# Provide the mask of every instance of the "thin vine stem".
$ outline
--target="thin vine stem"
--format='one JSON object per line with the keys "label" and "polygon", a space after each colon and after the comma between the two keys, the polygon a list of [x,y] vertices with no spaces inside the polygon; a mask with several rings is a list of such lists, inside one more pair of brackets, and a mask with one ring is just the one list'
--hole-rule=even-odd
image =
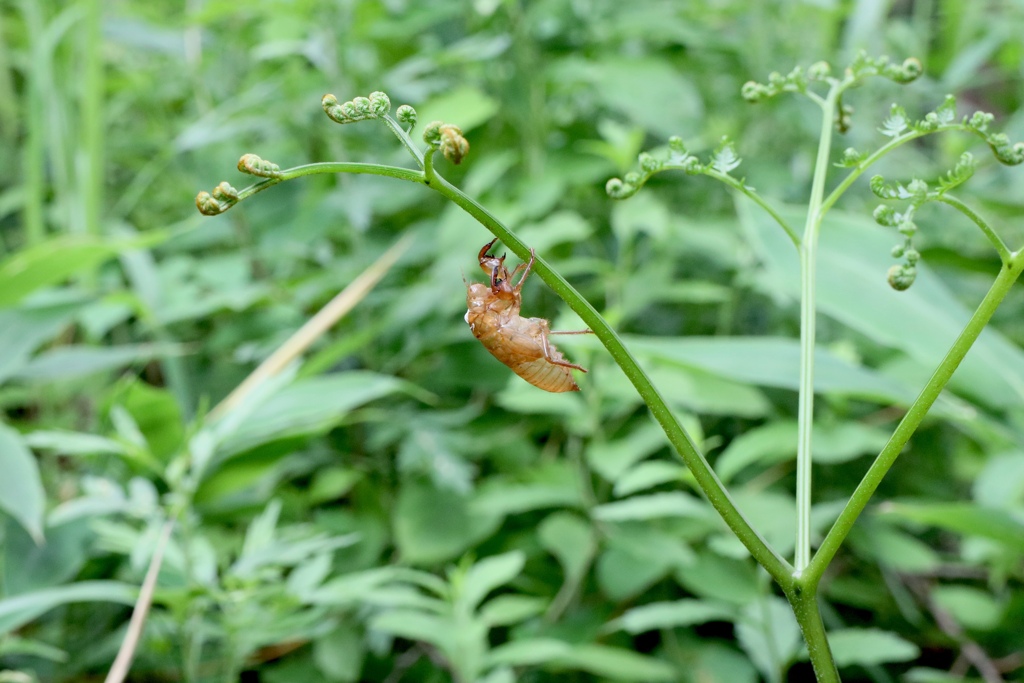
{"label": "thin vine stem", "polygon": [[[644,371],[609,324],[587,300],[541,258],[537,256],[533,270],[588,325],[635,387],[678,454],[694,475],[702,490],[726,523],[755,559],[784,590],[793,585],[793,569],[789,562],[772,549],[742,514],[705,458]],[[384,176],[426,185],[459,206],[501,240],[503,244],[524,261],[532,256],[529,247],[485,208],[434,171],[432,164],[432,149],[424,157],[425,166],[423,172],[405,168],[358,162],[328,162],[309,164],[283,170],[238,192],[236,201],[241,201],[284,181],[308,175],[331,173],[358,173]]]}
{"label": "thin vine stem", "polygon": [[869,469],[813,557],[804,574],[804,579],[810,585],[816,585],[859,517],[870,501],[876,489],[928,412],[1000,304],[1021,274],[1024,261],[1021,250],[1012,253],[978,307],[898,426]]}
{"label": "thin vine stem", "polygon": [[935,200],[946,204],[954,208],[959,211],[978,226],[996,250],[1003,264],[1009,263],[1013,255],[1002,239],[991,227],[987,222],[978,215],[975,211],[958,199],[946,193],[936,195]]}
{"label": "thin vine stem", "polygon": [[[634,386],[680,457],[690,469],[702,490],[729,527],[745,546],[758,563],[762,565],[779,585],[785,588],[793,585],[792,566],[770,547],[742,514],[703,455],[675,416],[658,390],[612,328],[591,304],[541,258],[537,256],[533,270],[592,330]],[[481,205],[440,176],[436,176],[436,181],[429,185],[471,215],[497,237],[514,253],[524,260],[530,258],[530,249],[521,240]]]}
{"label": "thin vine stem", "polygon": [[911,130],[895,138],[876,150],[854,167],[850,172],[829,194],[822,203],[822,211],[827,212],[860,176],[874,164],[888,154],[908,142],[929,135],[945,131],[962,131],[974,133],[977,132],[963,124],[942,124],[931,130]]}
{"label": "thin vine stem", "polygon": [[754,190],[746,185],[740,180],[728,174],[710,168],[702,172],[706,175],[724,183],[746,196],[767,212],[786,233],[795,246],[799,249],[801,242],[800,236],[770,204]]}

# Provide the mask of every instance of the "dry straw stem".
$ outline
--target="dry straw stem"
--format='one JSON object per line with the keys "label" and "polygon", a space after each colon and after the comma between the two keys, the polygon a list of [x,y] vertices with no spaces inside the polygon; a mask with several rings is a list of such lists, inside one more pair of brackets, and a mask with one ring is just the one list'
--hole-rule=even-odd
{"label": "dry straw stem", "polygon": [[128,674],[136,649],[141,637],[152,599],[163,558],[174,524],[173,520],[168,520],[163,527],[131,617],[127,632],[104,683],[121,683]]}
{"label": "dry straw stem", "polygon": [[410,245],[413,239],[411,234],[407,234],[383,254],[268,357],[222,401],[211,410],[209,417],[214,420],[224,415],[237,405],[264,381],[280,372],[304,352],[320,337],[358,304],[393,266]]}

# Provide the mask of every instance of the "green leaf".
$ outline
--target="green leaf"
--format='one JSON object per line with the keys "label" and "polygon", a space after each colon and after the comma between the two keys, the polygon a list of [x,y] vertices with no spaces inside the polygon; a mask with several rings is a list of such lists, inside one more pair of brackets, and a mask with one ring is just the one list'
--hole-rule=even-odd
{"label": "green leaf", "polygon": [[613,491],[616,496],[621,497],[667,483],[676,483],[691,480],[692,476],[685,466],[663,460],[654,460],[640,463],[626,472],[617,480]]}
{"label": "green leaf", "polygon": [[972,489],[973,499],[982,505],[1010,510],[1024,505],[1024,452],[1011,452],[990,457],[981,472],[975,480]]}
{"label": "green leaf", "polygon": [[62,304],[43,308],[27,308],[12,310],[0,310],[0,383],[20,371],[30,356],[31,352],[40,345],[56,336],[71,320],[77,309],[77,305]]}
{"label": "green leaf", "polygon": [[488,666],[530,666],[545,663],[567,654],[571,651],[571,646],[565,642],[546,638],[529,638],[527,639],[517,640],[495,647],[488,653],[486,661]]}
{"label": "green leaf", "polygon": [[40,430],[28,434],[24,436],[25,443],[35,449],[51,451],[63,455],[79,456],[102,455],[124,455],[129,451],[121,442],[94,434],[68,431],[58,431]]}
{"label": "green leaf", "polygon": [[5,511],[21,524],[37,543],[43,542],[43,518],[45,506],[45,493],[35,457],[25,445],[19,433],[0,422],[0,473],[0,509]]}
{"label": "green leaf", "polygon": [[49,660],[56,663],[66,663],[69,657],[67,652],[40,641],[16,637],[7,634],[0,642],[0,657],[27,656]]}
{"label": "green leaf", "polygon": [[635,496],[627,499],[597,506],[591,512],[594,519],[605,521],[620,521],[645,520],[668,517],[697,517],[705,520],[713,513],[707,503],[689,494],[678,491]]}
{"label": "green leaf", "polygon": [[367,594],[376,588],[394,579],[397,572],[395,567],[385,566],[359,572],[355,572],[332,579],[313,591],[308,597],[308,601],[313,604],[341,607],[347,607],[358,604]]}
{"label": "green leaf", "polygon": [[417,481],[406,481],[401,488],[392,519],[396,542],[403,561],[414,564],[432,564],[448,560],[459,555],[476,542],[491,534],[501,522],[502,517],[484,513],[471,507],[467,499],[452,491],[440,490],[425,482]]}
{"label": "green leaf", "polygon": [[[799,389],[799,340],[779,337],[713,337],[657,338],[625,335],[624,342],[639,356],[665,363],[676,363],[686,367],[696,368],[733,380],[762,386],[794,390]],[[854,365],[819,347],[815,354],[815,388],[817,392],[849,395],[885,403],[907,404],[913,400],[913,393],[901,384],[861,366]]]}
{"label": "green leaf", "polygon": [[869,666],[893,662],[903,662],[915,659],[921,654],[918,647],[894,634],[877,629],[866,629],[848,628],[833,631],[828,635],[833,655],[837,666],[842,667],[854,665]]}
{"label": "green leaf", "polygon": [[[868,216],[831,211],[822,227],[819,250],[817,302],[821,311],[880,344],[903,351],[928,370],[938,365],[972,313],[929,268],[926,260],[917,265],[918,274],[912,288],[898,293],[888,286],[885,274],[894,261],[889,252],[900,237],[895,231],[879,226]],[[984,404],[999,407],[1018,405],[1024,395],[1024,351],[990,327],[977,341],[953,377],[952,387]],[[741,218],[765,264],[769,280],[765,283],[773,292],[795,300],[799,293],[799,270],[793,245],[774,224],[740,203]],[[801,216],[804,209],[786,208],[783,216],[792,217]]]}
{"label": "green leaf", "polygon": [[456,125],[466,132],[490,120],[498,112],[499,102],[475,87],[465,86],[445,91],[416,108],[420,125],[425,125],[437,120]]}
{"label": "green leaf", "polygon": [[679,678],[676,670],[667,662],[628,650],[597,644],[574,645],[571,651],[558,657],[555,662],[565,667],[576,669],[618,681],[643,681],[647,682],[666,681],[675,681]]}
{"label": "green leaf", "polygon": [[596,94],[605,106],[623,115],[646,130],[667,138],[672,135],[688,136],[696,133],[695,124],[703,119],[703,105],[700,93],[692,81],[665,61],[649,57],[632,58],[617,55],[589,65]]}
{"label": "green leaf", "polygon": [[520,551],[513,551],[501,555],[484,558],[471,566],[462,579],[458,599],[459,604],[469,612],[474,611],[486,595],[496,588],[510,582],[520,574],[525,564],[525,555]]}
{"label": "green leaf", "polygon": [[147,362],[155,358],[182,354],[182,347],[175,345],[138,344],[132,345],[98,347],[79,345],[61,347],[49,350],[35,357],[14,374],[16,378],[32,381],[60,381],[116,369],[128,365]]}
{"label": "green leaf", "polygon": [[937,553],[925,543],[913,535],[875,519],[857,528],[851,536],[850,543],[858,555],[865,556],[889,568],[900,572],[915,573],[927,572],[940,566],[941,559]]}
{"label": "green leaf", "polygon": [[663,431],[653,422],[646,422],[623,437],[609,441],[594,443],[585,451],[588,463],[605,481],[614,482],[633,465],[666,446],[666,438]]}
{"label": "green leaf", "polygon": [[954,532],[990,538],[1018,551],[1024,547],[1024,525],[1004,510],[996,508],[989,508],[968,503],[922,503],[892,502],[884,505],[879,511],[882,516],[938,527]]}
{"label": "green leaf", "polygon": [[800,651],[801,643],[800,630],[792,611],[784,599],[774,596],[764,596],[750,603],[743,609],[743,618],[736,624],[736,634],[741,646],[767,680],[778,680],[779,675],[785,672],[789,664]]}
{"label": "green leaf", "polygon": [[74,235],[51,238],[36,246],[25,249],[0,261],[0,306],[9,306],[16,303],[37,289],[62,282],[72,275],[90,271],[127,249],[154,245],[167,238],[165,233],[153,233],[142,238],[131,240],[112,240],[86,235]]}
{"label": "green leaf", "polygon": [[74,578],[87,560],[90,547],[95,541],[95,535],[91,528],[91,520],[79,518],[56,526],[51,524],[46,529],[46,540],[40,544],[13,520],[7,520],[4,530],[4,542],[0,548],[4,592],[8,595],[22,594],[59,585]]}
{"label": "green leaf", "polygon": [[694,599],[684,599],[676,601],[651,603],[627,610],[623,615],[607,624],[605,631],[623,630],[633,635],[653,630],[668,629],[701,624],[711,621],[733,621],[736,615],[735,609],[730,606]]}
{"label": "green leaf", "polygon": [[543,598],[520,595],[499,595],[486,603],[480,610],[480,619],[489,627],[514,625],[542,613],[547,607],[549,600]]}
{"label": "green leaf", "polygon": [[676,580],[694,594],[712,600],[737,605],[746,605],[760,598],[762,594],[759,578],[753,562],[749,560],[740,560],[722,556],[708,550],[698,553],[694,561],[678,569],[675,573]]}
{"label": "green leaf", "polygon": [[80,602],[112,602],[127,605],[134,605],[138,594],[138,586],[114,581],[82,581],[69,585],[45,589],[0,600],[0,634],[8,633],[30,622],[50,610],[62,605]]}
{"label": "green leaf", "polygon": [[400,390],[404,384],[396,378],[369,372],[345,372],[331,375],[301,379],[284,388],[253,410],[221,444],[220,453],[223,458],[277,439],[324,432],[339,422],[354,408]]}
{"label": "green leaf", "polygon": [[425,613],[417,610],[391,610],[378,615],[371,619],[369,625],[371,629],[388,633],[411,640],[432,644],[449,653],[457,640],[456,627],[448,618]]}
{"label": "green leaf", "polygon": [[588,522],[569,512],[559,512],[548,516],[537,529],[539,543],[550,553],[555,556],[562,567],[567,581],[578,581],[592,560],[597,549],[597,542],[594,530]]}
{"label": "green leaf", "polygon": [[989,631],[997,627],[1002,617],[1004,610],[990,593],[969,586],[953,585],[946,585],[933,588],[930,596],[938,606],[948,612],[965,628],[983,631]]}
{"label": "green leaf", "polygon": [[330,680],[345,683],[358,681],[365,655],[365,648],[361,635],[352,625],[342,624],[329,633],[314,640],[313,647],[313,658],[321,672]]}

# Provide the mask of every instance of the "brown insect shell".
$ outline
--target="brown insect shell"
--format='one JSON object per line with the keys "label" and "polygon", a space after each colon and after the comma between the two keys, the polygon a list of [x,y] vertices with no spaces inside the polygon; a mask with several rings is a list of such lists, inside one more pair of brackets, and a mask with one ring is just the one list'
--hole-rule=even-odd
{"label": "brown insect shell", "polygon": [[[479,283],[468,284],[466,320],[476,338],[480,340],[491,354],[527,381],[544,390],[554,392],[579,391],[569,369],[563,365],[552,363],[545,358],[543,348],[548,347],[556,359],[565,362],[564,356],[546,339],[548,333],[547,320],[520,317],[522,278],[517,286],[513,284],[514,277],[527,265],[521,264],[510,273],[504,265],[505,257],[487,255],[493,241],[482,248],[478,256],[481,269],[490,276],[490,286]],[[585,372],[580,366],[570,366]]]}

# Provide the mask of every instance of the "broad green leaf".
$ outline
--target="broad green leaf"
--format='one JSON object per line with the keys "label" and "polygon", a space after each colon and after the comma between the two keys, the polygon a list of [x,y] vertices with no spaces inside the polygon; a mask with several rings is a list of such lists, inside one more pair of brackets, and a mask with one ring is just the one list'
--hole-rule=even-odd
{"label": "broad green leaf", "polygon": [[940,565],[941,559],[933,549],[914,535],[877,520],[865,520],[864,526],[857,526],[850,538],[850,543],[858,555],[865,556],[887,567],[900,572],[913,573],[921,573],[933,570]]}
{"label": "broad green leaf", "polygon": [[542,638],[527,638],[529,639],[516,640],[493,648],[487,655],[486,662],[488,666],[531,666],[551,661],[556,658],[568,654],[571,650],[571,646],[564,642],[552,639]]}
{"label": "broad green leaf", "polygon": [[989,458],[981,472],[975,480],[972,489],[973,498],[980,505],[1010,510],[1024,506],[1024,452],[1009,452]]}
{"label": "broad green leaf", "polygon": [[613,492],[618,497],[622,497],[666,483],[677,483],[694,479],[686,467],[677,463],[660,460],[652,460],[640,463],[623,474],[616,482]]}
{"label": "broad green leaf", "polygon": [[379,614],[371,619],[369,625],[371,629],[388,633],[411,640],[432,644],[449,653],[458,638],[455,625],[450,619],[416,610],[392,610]]}
{"label": "broad green leaf", "polygon": [[694,562],[694,552],[674,534],[658,530],[654,525],[624,524],[606,528],[608,548],[599,555],[595,569],[595,574],[602,591],[614,600],[621,601],[640,594],[643,590],[664,577],[674,568],[685,568]]}
{"label": "broad green leaf", "polygon": [[581,242],[589,237],[593,230],[592,226],[582,217],[574,211],[556,211],[537,223],[523,226],[518,232],[519,237],[539,253],[544,253],[557,244]]}
{"label": "broad green leaf", "polygon": [[999,605],[990,593],[970,586],[962,585],[940,585],[932,589],[931,597],[938,606],[950,614],[965,628],[984,631],[989,631],[997,627],[1005,609]]}
{"label": "broad green leaf", "polygon": [[667,662],[629,650],[598,644],[582,644],[573,646],[571,651],[558,657],[555,662],[568,668],[576,669],[617,681],[642,681],[646,682],[669,681],[676,681],[679,673]]}
{"label": "broad green leaf", "polygon": [[[912,287],[904,292],[893,291],[886,282],[886,271],[895,261],[890,254],[891,247],[903,239],[894,230],[880,227],[868,216],[831,211],[822,227],[819,250],[817,300],[821,311],[880,344],[903,351],[929,370],[939,363],[970,317],[971,312],[930,269],[927,259],[918,264],[918,275]],[[953,377],[952,386],[984,404],[1002,407],[1019,404],[1024,394],[1024,352],[990,327],[985,330]],[[793,299],[800,293],[796,252],[781,230],[741,203],[741,219],[751,234],[777,291]],[[801,214],[802,210],[787,208],[784,215],[794,217]]]}
{"label": "broad green leaf", "polygon": [[549,552],[556,557],[563,569],[566,581],[578,581],[592,560],[597,548],[597,542],[594,530],[588,522],[569,512],[557,512],[547,517],[537,529],[538,539],[541,545]]}
{"label": "broad green leaf", "polygon": [[365,595],[376,588],[394,579],[397,572],[395,567],[385,566],[359,572],[355,572],[332,579],[310,593],[309,602],[313,604],[327,605],[339,607],[346,607],[358,604]]}
{"label": "broad green leaf", "polygon": [[469,612],[474,611],[486,595],[496,588],[508,583],[521,573],[526,559],[524,554],[520,551],[513,551],[504,554],[485,558],[477,562],[470,567],[462,579],[458,599],[459,603]]}
{"label": "broad green leaf", "polygon": [[452,491],[442,491],[424,482],[407,481],[401,487],[392,519],[395,538],[400,554],[404,561],[413,564],[433,564],[451,559],[459,555],[476,542],[491,534],[502,520],[501,516],[487,514],[483,511],[472,509],[467,499]]}
{"label": "broad green leaf", "polygon": [[691,599],[684,599],[671,602],[656,602],[629,609],[620,617],[610,622],[604,630],[611,631],[623,630],[631,634],[636,634],[654,630],[675,628],[705,623],[711,621],[734,621],[737,612],[730,606],[706,601]]}
{"label": "broad green leaf", "polygon": [[984,537],[997,541],[1018,552],[1024,549],[1024,524],[1002,509],[985,507],[967,503],[926,503],[892,502],[884,505],[878,512],[886,517],[934,526],[959,533]]}
{"label": "broad green leaf", "polygon": [[[624,341],[636,355],[663,363],[675,363],[741,382],[770,387],[794,390],[799,389],[799,339],[777,337],[714,337],[658,338],[625,335]],[[815,388],[817,392],[850,395],[884,403],[908,404],[915,396],[911,390],[896,381],[842,359],[819,346],[815,354]]]}
{"label": "broad green leaf", "polygon": [[0,310],[0,383],[20,371],[29,358],[32,351],[45,342],[51,339],[72,320],[77,307],[68,303],[47,307]]}
{"label": "broad green leaf", "polygon": [[44,659],[63,664],[67,662],[69,657],[67,652],[40,641],[6,635],[0,642],[0,657],[28,656]]}
{"label": "broad green leaf", "polygon": [[762,680],[748,657],[727,644],[715,640],[694,638],[688,639],[680,638],[680,652],[687,664],[687,672],[692,676],[692,680],[704,683],[756,683]]}
{"label": "broad green leaf", "polygon": [[40,590],[0,600],[0,634],[8,633],[32,621],[53,608],[70,603],[87,602],[112,602],[128,605],[134,605],[138,594],[138,586],[114,581],[81,581],[73,584]]}
{"label": "broad green leaf", "polygon": [[221,455],[226,457],[277,439],[326,431],[343,419],[347,413],[356,407],[400,390],[403,384],[395,378],[368,372],[348,372],[298,380],[278,392],[252,411],[222,443],[220,449]]}
{"label": "broad green leaf", "polygon": [[560,468],[547,468],[537,476],[535,481],[526,483],[509,481],[500,477],[491,477],[480,486],[473,497],[472,507],[488,515],[511,515],[549,508],[577,508],[583,506],[582,496],[577,482],[571,477],[560,477],[561,472],[552,469],[569,472]]}
{"label": "broad green leaf", "polygon": [[776,596],[767,595],[746,605],[743,611],[743,616],[736,624],[736,636],[741,646],[767,680],[778,680],[779,675],[784,673],[790,663],[799,652],[802,642],[800,630],[792,611],[785,600]]}
{"label": "broad green leaf", "polygon": [[147,362],[155,358],[182,354],[182,347],[175,345],[138,344],[132,345],[97,347],[81,345],[59,347],[40,354],[26,363],[15,375],[18,378],[31,381],[60,381],[116,369],[128,365]]}
{"label": "broad green leaf", "polygon": [[634,496],[623,500],[596,506],[591,513],[594,518],[603,521],[622,521],[645,520],[668,517],[695,517],[706,519],[711,511],[707,503],[689,494],[679,491]]}
{"label": "broad green leaf", "polygon": [[695,561],[678,569],[675,573],[676,580],[695,595],[715,601],[738,605],[746,605],[762,597],[761,581],[752,561],[748,559],[741,560],[723,556],[708,550],[697,553]]}
{"label": "broad green leaf", "polygon": [[522,595],[499,595],[483,605],[479,612],[479,618],[489,627],[514,625],[540,614],[545,610],[549,603],[549,599]]}
{"label": "broad green leaf", "polygon": [[25,443],[35,449],[52,451],[62,455],[83,456],[112,454],[117,455],[125,455],[128,450],[123,444],[118,441],[94,434],[68,431],[46,430],[40,430],[28,434],[24,436]]}
{"label": "broad green leaf", "polygon": [[365,648],[362,637],[358,630],[350,624],[341,624],[329,633],[313,641],[313,658],[321,672],[330,680],[345,683],[358,681],[365,654]]}
{"label": "broad green leaf", "polygon": [[895,634],[877,629],[846,628],[830,632],[829,637],[830,646],[837,666],[842,667],[855,665],[862,666],[869,666],[887,663],[909,661],[917,658],[921,654],[918,647]]}
{"label": "broad green leaf", "polygon": [[424,126],[436,120],[456,125],[466,132],[490,120],[498,111],[499,104],[496,100],[480,90],[471,86],[464,86],[444,91],[435,97],[416,107],[419,122]]}
{"label": "broad green leaf", "polygon": [[95,534],[90,528],[90,520],[80,518],[55,526],[51,524],[46,528],[45,541],[39,543],[12,520],[8,520],[3,531],[4,542],[0,547],[0,566],[3,570],[3,587],[6,595],[22,594],[59,585],[74,578],[87,560],[90,547],[95,542]]}
{"label": "broad green leaf", "polygon": [[0,473],[0,508],[20,523],[25,530],[40,544],[43,540],[43,520],[45,505],[45,492],[43,488],[36,458],[26,446],[21,434],[0,422]]}
{"label": "broad green leaf", "polygon": [[632,466],[660,449],[667,447],[667,438],[659,426],[652,421],[645,423],[621,438],[592,444],[585,450],[588,463],[605,481],[614,482]]}
{"label": "broad green leaf", "polygon": [[605,106],[622,115],[646,130],[663,136],[680,135],[686,137],[694,132],[695,123],[703,119],[703,103],[699,91],[688,77],[665,61],[647,57],[630,57],[616,55],[588,65],[596,93]]}
{"label": "broad green leaf", "polygon": [[0,306],[9,306],[16,303],[32,292],[42,287],[60,283],[72,275],[93,270],[104,262],[116,256],[124,250],[157,244],[167,236],[162,233],[155,233],[135,240],[110,240],[88,235],[71,235],[51,238],[39,245],[22,250],[0,261]]}

